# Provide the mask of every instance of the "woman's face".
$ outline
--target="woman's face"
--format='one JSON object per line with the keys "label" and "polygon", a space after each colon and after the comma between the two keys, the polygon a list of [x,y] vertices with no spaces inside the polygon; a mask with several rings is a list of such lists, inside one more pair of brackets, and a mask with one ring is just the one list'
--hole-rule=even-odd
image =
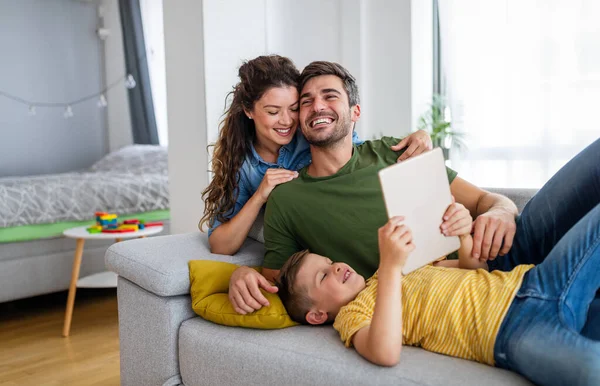
{"label": "woman's face", "polygon": [[269,147],[275,144],[282,146],[290,143],[297,129],[298,123],[298,93],[295,87],[273,87],[265,92],[261,98],[255,103],[252,111],[248,111],[247,115],[254,120],[256,129],[256,137],[259,144]]}

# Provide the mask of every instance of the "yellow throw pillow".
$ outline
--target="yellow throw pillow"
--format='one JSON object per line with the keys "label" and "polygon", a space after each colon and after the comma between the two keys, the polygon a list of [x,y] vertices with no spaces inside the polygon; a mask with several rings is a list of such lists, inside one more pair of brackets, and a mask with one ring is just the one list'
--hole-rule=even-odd
{"label": "yellow throw pillow", "polygon": [[296,322],[292,321],[278,295],[261,290],[271,305],[249,314],[243,315],[237,313],[229,301],[228,296],[229,281],[232,274],[239,266],[230,263],[206,260],[193,260],[189,262],[190,280],[190,290],[193,310],[204,319],[223,325],[263,329],[275,329],[296,326]]}

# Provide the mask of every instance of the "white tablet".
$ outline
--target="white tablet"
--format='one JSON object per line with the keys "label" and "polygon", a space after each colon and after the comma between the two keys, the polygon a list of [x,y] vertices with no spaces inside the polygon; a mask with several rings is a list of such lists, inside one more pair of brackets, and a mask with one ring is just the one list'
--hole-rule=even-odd
{"label": "white tablet", "polygon": [[412,230],[415,249],[409,256],[403,269],[405,275],[444,256],[457,250],[461,246],[458,236],[447,237],[442,234],[440,227],[443,221],[443,215],[452,201],[448,179],[441,148],[437,148],[433,150],[380,170],[379,175],[388,217],[401,216],[405,217],[404,223]]}

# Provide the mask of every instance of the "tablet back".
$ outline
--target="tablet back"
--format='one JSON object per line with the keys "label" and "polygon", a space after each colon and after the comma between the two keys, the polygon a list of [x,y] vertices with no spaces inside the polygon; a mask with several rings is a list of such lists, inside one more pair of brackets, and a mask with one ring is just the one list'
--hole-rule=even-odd
{"label": "tablet back", "polygon": [[458,236],[447,237],[442,234],[440,229],[445,211],[452,202],[450,189],[441,149],[436,149],[378,171],[388,217],[401,216],[405,217],[404,223],[412,230],[415,249],[408,258],[403,271],[405,275],[446,255],[456,250],[461,246]]}

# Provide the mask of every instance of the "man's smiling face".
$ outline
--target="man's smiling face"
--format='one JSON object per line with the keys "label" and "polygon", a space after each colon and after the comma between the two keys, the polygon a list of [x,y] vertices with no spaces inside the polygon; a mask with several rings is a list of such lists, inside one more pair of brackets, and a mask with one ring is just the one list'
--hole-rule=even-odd
{"label": "man's smiling face", "polygon": [[349,134],[353,128],[353,122],[357,121],[360,115],[360,109],[358,105],[350,106],[347,94],[341,79],[334,75],[323,75],[314,77],[307,81],[302,90],[300,98],[300,123],[302,131],[308,142],[318,147],[327,147],[338,142]]}

